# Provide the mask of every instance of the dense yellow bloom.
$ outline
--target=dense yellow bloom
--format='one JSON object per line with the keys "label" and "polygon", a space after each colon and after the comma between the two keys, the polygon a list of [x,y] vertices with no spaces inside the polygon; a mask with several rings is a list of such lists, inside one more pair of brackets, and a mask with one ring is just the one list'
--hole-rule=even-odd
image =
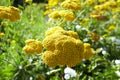
{"label": "dense yellow bloom", "polygon": [[114,13],[120,13],[120,8],[113,8],[112,11]]}
{"label": "dense yellow bloom", "polygon": [[15,21],[21,18],[20,17],[19,11],[20,13],[19,9],[12,6],[7,7],[3,6],[0,6],[0,18],[5,19],[9,19],[11,21]]}
{"label": "dense yellow bloom", "polygon": [[63,18],[68,21],[73,21],[75,18],[75,16],[73,12],[68,10],[62,10],[60,11],[56,10],[52,12],[49,14],[50,19],[51,18],[56,19]]}
{"label": "dense yellow bloom", "polygon": [[120,0],[117,0],[117,3],[120,3]]}
{"label": "dense yellow bloom", "polygon": [[106,2],[106,0],[97,0],[101,3]]}
{"label": "dense yellow bloom", "polygon": [[108,1],[103,5],[106,5],[112,8],[117,7],[117,2],[113,1]]}
{"label": "dense yellow bloom", "polygon": [[26,3],[32,3],[32,0],[25,0]]}
{"label": "dense yellow bloom", "polygon": [[95,5],[94,8],[95,10],[100,11],[108,11],[109,10],[109,6],[107,5]]}
{"label": "dense yellow bloom", "polygon": [[0,37],[6,35],[4,33],[0,32]]}
{"label": "dense yellow bloom", "polygon": [[64,17],[66,19],[64,20],[73,21],[75,18],[75,16],[73,12],[68,10],[61,10],[63,11],[59,11],[60,16]]}
{"label": "dense yellow bloom", "polygon": [[83,55],[84,59],[88,59],[87,60],[91,58],[94,54],[95,53],[93,48],[90,47],[92,46],[88,43],[84,43],[84,51]]}
{"label": "dense yellow bloom", "polygon": [[58,4],[59,0],[48,0],[48,6],[51,7],[52,7]]}
{"label": "dense yellow bloom", "polygon": [[45,32],[45,36],[48,36],[54,33],[59,30],[65,30],[62,28],[57,26],[49,29]]}
{"label": "dense yellow bloom", "polygon": [[80,1],[78,0],[65,0],[65,1],[61,3],[61,6],[64,8],[76,10],[79,10],[81,6]]}
{"label": "dense yellow bloom", "polygon": [[74,38],[75,37],[79,35],[75,34],[75,32],[71,31],[57,30],[59,31],[57,31],[54,33],[48,36],[43,40],[43,45],[45,49],[46,47],[46,50],[43,55],[42,57],[46,64],[51,67],[54,67],[58,65],[66,65],[70,67],[72,67],[76,65],[77,64],[82,61],[83,57],[83,53],[84,49],[83,42],[78,39]]}
{"label": "dense yellow bloom", "polygon": [[113,30],[115,30],[116,27],[114,25],[110,25],[112,26],[109,26],[107,30],[105,31],[109,33],[110,32]]}
{"label": "dense yellow bloom", "polygon": [[48,15],[50,18],[57,19],[61,18],[61,17],[58,10],[56,10],[52,12]]}
{"label": "dense yellow bloom", "polygon": [[33,39],[30,39],[25,41],[26,44],[24,48],[23,47],[23,51],[24,51],[29,54],[36,53],[34,52],[41,53],[42,51],[42,43],[39,41],[37,41]]}

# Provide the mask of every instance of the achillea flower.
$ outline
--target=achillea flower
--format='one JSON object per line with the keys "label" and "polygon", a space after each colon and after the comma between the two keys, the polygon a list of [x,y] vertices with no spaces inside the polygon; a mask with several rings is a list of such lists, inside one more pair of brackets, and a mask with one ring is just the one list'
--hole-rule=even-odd
{"label": "achillea flower", "polygon": [[101,3],[107,2],[106,1],[106,0],[97,0]]}
{"label": "achillea flower", "polygon": [[79,10],[81,7],[80,1],[78,0],[65,0],[65,1],[61,3],[61,6],[64,8],[75,10]]}
{"label": "achillea flower", "polygon": [[36,52],[37,53],[41,53],[42,51],[42,43],[39,41],[37,41],[33,39],[30,39],[25,41],[26,44],[24,48],[23,47],[23,51],[24,51],[29,54],[32,54]]}
{"label": "achillea flower", "polygon": [[94,54],[95,53],[93,48],[90,47],[92,46],[88,43],[84,43],[84,51],[83,55],[84,59],[88,59],[87,60],[91,58]]}
{"label": "achillea flower", "polygon": [[104,4],[100,4],[102,5],[95,5],[94,8],[96,11],[108,11],[109,10],[109,6]]}
{"label": "achillea flower", "polygon": [[6,35],[4,33],[0,32],[0,37]]}
{"label": "achillea flower", "polygon": [[59,30],[65,30],[62,28],[57,26],[49,29],[45,32],[45,36],[48,36],[54,33]]}
{"label": "achillea flower", "polygon": [[114,25],[110,25],[112,26],[109,26],[107,30],[105,31],[109,33],[110,32],[113,30],[115,30],[115,26]]}
{"label": "achillea flower", "polygon": [[107,1],[104,5],[106,4],[110,7],[112,8],[117,7],[117,2],[115,1]]}
{"label": "achillea flower", "polygon": [[48,16],[53,19],[58,19],[63,18],[68,21],[73,21],[75,18],[75,16],[73,12],[68,10],[62,10],[60,11],[56,10],[52,12],[48,15]]}
{"label": "achillea flower", "polygon": [[48,6],[51,7],[52,7],[58,4],[59,0],[48,0]]}
{"label": "achillea flower", "polygon": [[21,18],[20,17],[19,11],[20,13],[19,9],[12,6],[7,7],[3,6],[0,6],[0,18],[5,19],[9,19],[11,21],[15,21]]}
{"label": "achillea flower", "polygon": [[73,21],[75,18],[75,16],[73,12],[68,10],[61,10],[63,11],[59,11],[60,16],[65,18],[65,20],[69,21]]}
{"label": "achillea flower", "polygon": [[59,30],[54,33],[46,37],[43,41],[43,47],[47,49],[46,50],[44,54],[42,56],[43,59],[48,66],[53,67],[57,66],[58,65],[66,65],[70,67],[72,67],[76,65],[77,64],[82,61],[84,48],[83,43],[83,42],[78,39],[74,38],[76,34],[75,33],[70,31],[69,33],[69,31]]}
{"label": "achillea flower", "polygon": [[58,10],[56,10],[52,12],[48,15],[50,18],[57,19],[61,18],[61,17]]}

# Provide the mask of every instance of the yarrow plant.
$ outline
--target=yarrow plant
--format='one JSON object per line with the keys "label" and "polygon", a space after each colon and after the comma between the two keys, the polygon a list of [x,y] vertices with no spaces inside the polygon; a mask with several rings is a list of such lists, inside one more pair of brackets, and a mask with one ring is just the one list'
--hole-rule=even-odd
{"label": "yarrow plant", "polygon": [[[3,6],[0,6],[0,41],[5,42],[5,43],[0,44],[1,51],[0,52],[5,53],[10,53],[8,54],[3,54],[4,58],[0,56],[0,59],[4,61],[9,62],[8,68],[13,65],[10,71],[16,72],[13,78],[16,80],[54,80],[118,80],[120,75],[120,41],[119,32],[120,20],[119,22],[120,14],[119,16],[120,10],[120,0],[53,0],[48,0],[48,4],[45,7],[44,17],[47,18],[46,22],[43,26],[41,23],[44,20],[40,20],[38,16],[40,16],[35,10],[37,9],[36,4],[32,4],[32,0],[25,0],[27,6],[25,7],[26,13],[25,15],[23,13],[19,14],[20,10],[12,6],[7,7]],[[21,22],[20,27],[26,27],[19,32],[11,32],[15,29],[19,30],[19,27],[15,27]],[[24,22],[25,18],[20,18],[21,15],[27,16],[29,22]],[[10,25],[9,26],[10,22],[6,20],[7,19],[13,22],[20,19],[21,20]],[[4,48],[2,46],[6,44],[10,45]],[[10,59],[6,60],[5,56],[10,57]],[[4,28],[5,24],[9,27]],[[38,8],[39,11],[44,9]],[[45,27],[49,28],[44,31]],[[21,38],[14,38],[18,36]],[[8,39],[10,38],[15,39],[15,40]],[[30,9],[29,13],[27,9]],[[33,11],[30,10],[32,7]],[[9,56],[9,54],[12,55],[13,56]],[[12,37],[9,35],[13,35]],[[5,72],[4,70],[1,71]],[[7,31],[4,30],[9,30]]]}

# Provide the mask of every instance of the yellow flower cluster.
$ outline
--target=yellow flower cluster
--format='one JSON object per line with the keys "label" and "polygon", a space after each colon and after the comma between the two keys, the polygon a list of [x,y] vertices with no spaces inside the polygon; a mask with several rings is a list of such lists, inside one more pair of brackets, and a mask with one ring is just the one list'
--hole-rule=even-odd
{"label": "yellow flower cluster", "polygon": [[114,30],[115,30],[116,27],[114,25],[110,25],[106,31],[107,32],[109,33],[110,32]]}
{"label": "yellow flower cluster", "polygon": [[81,7],[80,0],[66,0],[62,2],[61,5],[64,9],[65,8],[75,10],[79,10]]}
{"label": "yellow flower cluster", "polygon": [[68,21],[73,21],[75,18],[75,16],[73,12],[68,10],[59,10],[61,11],[56,10],[51,13],[49,15],[50,18],[57,19],[63,18]]}
{"label": "yellow flower cluster", "polygon": [[84,51],[83,55],[84,59],[88,59],[87,60],[91,58],[94,54],[95,53],[93,48],[90,47],[92,46],[88,43],[84,43]]}
{"label": "yellow flower cluster", "polygon": [[117,6],[117,2],[113,1],[109,1],[105,2],[103,4],[97,5],[93,8],[95,8],[95,10],[100,11],[98,10],[105,11],[106,11],[112,8],[118,7]]}
{"label": "yellow flower cluster", "polygon": [[59,0],[48,0],[48,6],[51,7],[52,7],[58,4]]}
{"label": "yellow flower cluster", "polygon": [[11,21],[15,21],[21,18],[20,17],[19,11],[20,13],[19,9],[12,6],[7,7],[3,6],[0,6],[0,18],[5,19],[9,19]]}
{"label": "yellow flower cluster", "polygon": [[[85,57],[87,59],[94,55],[91,55],[91,54],[92,53],[91,48],[86,48],[81,40],[79,40],[79,37],[77,33],[73,31],[66,31],[59,27],[54,27],[51,29],[49,29],[46,33],[47,36],[46,37],[43,41],[43,47],[47,50],[43,53],[42,57],[46,64],[51,67],[54,67],[58,65],[63,65],[63,66],[65,65],[71,67],[72,67],[81,62],[84,57],[83,58],[83,53]],[[88,51],[91,51],[91,53],[90,52],[90,55]],[[88,55],[87,58],[86,57],[86,55]],[[84,50],[85,47],[85,52]]]}
{"label": "yellow flower cluster", "polygon": [[83,4],[84,6],[89,5],[93,5],[96,1],[97,0],[86,0]]}
{"label": "yellow flower cluster", "polygon": [[6,35],[4,33],[0,32],[0,37]]}
{"label": "yellow flower cluster", "polygon": [[23,47],[23,51],[24,51],[29,54],[32,54],[36,52],[37,53],[41,53],[42,51],[42,43],[39,41],[37,41],[33,39],[30,39],[25,41],[26,44],[24,48]]}
{"label": "yellow flower cluster", "polygon": [[45,33],[45,36],[48,36],[54,33],[59,30],[65,30],[63,28],[56,26],[56,27],[48,29]]}

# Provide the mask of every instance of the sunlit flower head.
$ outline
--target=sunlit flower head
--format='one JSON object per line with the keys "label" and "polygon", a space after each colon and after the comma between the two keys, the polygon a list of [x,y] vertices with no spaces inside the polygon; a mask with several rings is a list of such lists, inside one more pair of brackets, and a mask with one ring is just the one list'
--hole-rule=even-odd
{"label": "sunlit flower head", "polygon": [[84,51],[83,55],[84,59],[88,59],[87,60],[91,58],[91,56],[92,58],[95,53],[94,49],[90,47],[92,46],[88,43],[84,43]]}
{"label": "sunlit flower head", "polygon": [[24,51],[29,54],[32,54],[36,52],[37,53],[41,53],[42,51],[42,43],[39,41],[37,41],[33,39],[30,39],[25,41],[26,44],[24,48],[23,47],[23,51]]}
{"label": "sunlit flower head", "polygon": [[5,19],[9,19],[11,21],[15,21],[20,19],[20,13],[19,15],[20,11],[19,9],[12,6],[7,7],[3,6],[0,6],[0,18]]}
{"label": "sunlit flower head", "polygon": [[78,0],[65,0],[65,1],[61,3],[61,6],[64,8],[75,10],[79,10],[81,7],[80,1]]}
{"label": "sunlit flower head", "polygon": [[0,32],[0,37],[6,35],[2,32]]}
{"label": "sunlit flower head", "polygon": [[42,57],[46,64],[51,67],[54,67],[58,65],[65,65],[70,67],[74,66],[80,62],[82,61],[84,48],[83,44],[84,43],[77,38],[80,38],[76,36],[78,36],[77,33],[76,33],[72,31],[69,31],[59,30],[54,33],[46,37],[43,41],[43,46],[46,50],[43,55]]}
{"label": "sunlit flower head", "polygon": [[59,10],[60,17],[61,15],[64,19],[65,17],[65,20],[69,21],[73,21],[75,18],[75,16],[73,12],[68,10],[61,10],[60,12]]}

